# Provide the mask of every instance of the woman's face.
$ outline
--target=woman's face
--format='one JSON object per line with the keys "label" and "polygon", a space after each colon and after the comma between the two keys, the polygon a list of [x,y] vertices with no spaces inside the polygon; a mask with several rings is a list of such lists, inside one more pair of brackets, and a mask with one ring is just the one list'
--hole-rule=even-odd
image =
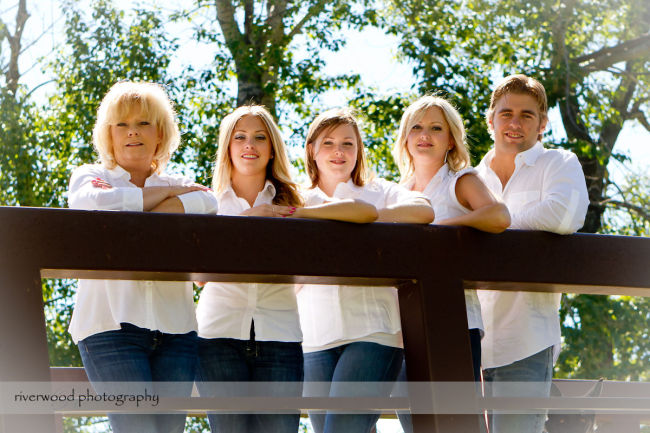
{"label": "woman's face", "polygon": [[441,109],[437,107],[432,107],[427,109],[420,121],[415,124],[408,133],[407,138],[407,149],[412,158],[413,163],[416,167],[420,164],[434,164],[443,166],[446,152],[453,148],[453,140],[446,120]]}
{"label": "woman's face", "polygon": [[269,133],[264,123],[258,116],[246,115],[239,119],[236,123],[231,136],[229,146],[229,154],[233,167],[234,172],[244,175],[254,175],[262,173],[266,174],[266,167],[272,157],[272,147]]}
{"label": "woman's face", "polygon": [[355,130],[351,125],[345,124],[331,129],[325,130],[317,137],[313,144],[314,154],[314,159],[319,171],[319,176],[321,179],[334,180],[341,182],[345,182],[349,180],[357,162],[358,147],[359,145]]}
{"label": "woman's face", "polygon": [[153,158],[157,149],[161,142],[162,137],[156,127],[151,120],[139,113],[130,113],[109,126],[114,156],[117,164],[128,171],[145,171],[151,169]]}

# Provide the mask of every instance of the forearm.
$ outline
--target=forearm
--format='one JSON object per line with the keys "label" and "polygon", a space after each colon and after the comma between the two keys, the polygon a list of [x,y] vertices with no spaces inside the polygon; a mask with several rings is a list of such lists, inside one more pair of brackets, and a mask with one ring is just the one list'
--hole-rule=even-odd
{"label": "forearm", "polygon": [[167,199],[170,198],[170,191],[171,191],[169,187],[142,187],[143,205],[143,211],[151,211]]}
{"label": "forearm", "polygon": [[182,201],[178,197],[174,196],[175,197],[170,197],[162,201],[150,210],[150,212],[165,213],[186,213]]}
{"label": "forearm", "polygon": [[301,208],[297,208],[295,212],[292,216],[299,218],[324,219],[343,221],[357,223],[369,223],[377,220],[377,211],[374,206],[363,201],[349,199]]}
{"label": "forearm", "polygon": [[430,205],[424,202],[422,203],[418,202],[416,203],[402,204],[394,205],[378,210],[378,215],[377,222],[413,223],[419,223],[426,224],[431,223],[434,219],[434,212]]}
{"label": "forearm", "polygon": [[438,221],[434,221],[434,224],[441,225],[446,225],[467,226],[475,228],[482,231],[493,233],[501,233],[509,227],[510,223],[510,215],[506,206],[501,203],[496,203],[485,206],[463,215]]}

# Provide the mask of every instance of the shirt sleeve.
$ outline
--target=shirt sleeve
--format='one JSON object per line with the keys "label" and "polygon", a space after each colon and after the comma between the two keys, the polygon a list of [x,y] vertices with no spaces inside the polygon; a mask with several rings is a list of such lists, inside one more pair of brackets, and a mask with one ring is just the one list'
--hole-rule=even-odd
{"label": "shirt sleeve", "polygon": [[217,214],[218,208],[217,199],[213,193],[205,191],[195,191],[177,196],[182,203],[185,211],[185,213],[204,214]]}
{"label": "shirt sleeve", "polygon": [[546,172],[544,176],[540,201],[530,206],[525,207],[522,211],[513,214],[511,227],[536,230],[542,230],[562,234],[571,234],[581,228],[584,223],[589,201],[584,175],[580,164],[576,156],[569,152],[563,152],[558,154],[556,161],[552,161],[546,167]]}
{"label": "shirt sleeve", "polygon": [[423,200],[428,203],[430,202],[425,195],[420,192],[409,190],[402,186],[386,180],[381,179],[382,187],[384,190],[386,200],[385,205],[386,207],[399,204],[406,204],[415,201]]}
{"label": "shirt sleeve", "polygon": [[97,188],[92,185],[92,180],[98,177],[110,183],[110,179],[107,179],[105,170],[101,166],[95,165],[85,165],[75,169],[71,177],[68,194],[69,207],[73,209],[92,210],[110,210],[133,211],[143,211],[143,198],[142,189],[135,187],[114,187],[110,189],[105,189]]}
{"label": "shirt sleeve", "polygon": [[[176,196],[182,202],[185,214],[217,214],[218,208],[218,201],[214,193],[207,191],[195,191]],[[195,183],[188,178],[183,176],[169,176],[168,179],[170,186],[179,186],[177,185],[188,186]]]}

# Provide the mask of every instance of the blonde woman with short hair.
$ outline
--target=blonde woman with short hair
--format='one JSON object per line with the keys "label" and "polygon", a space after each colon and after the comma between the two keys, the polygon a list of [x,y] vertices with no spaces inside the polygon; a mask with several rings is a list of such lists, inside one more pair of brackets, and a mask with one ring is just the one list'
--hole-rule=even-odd
{"label": "blonde woman with short hair", "polygon": [[[103,382],[153,382],[152,391],[167,395],[160,382],[173,382],[171,396],[190,396],[196,363],[196,325],[192,285],[188,282],[96,280],[79,280],[74,310],[69,329],[73,339],[78,345],[85,370],[94,387],[100,392],[129,393],[124,389]],[[101,163],[84,165],[74,170],[69,185],[69,206],[76,209],[187,213],[216,213],[217,201],[208,189],[185,178],[165,174],[164,170],[180,139],[173,108],[165,90],[155,83],[120,82],[112,86],[100,104],[93,134],[93,142]],[[109,419],[114,432],[161,432],[180,433],[184,430],[185,414],[156,415],[148,414],[127,415],[110,413]]]}

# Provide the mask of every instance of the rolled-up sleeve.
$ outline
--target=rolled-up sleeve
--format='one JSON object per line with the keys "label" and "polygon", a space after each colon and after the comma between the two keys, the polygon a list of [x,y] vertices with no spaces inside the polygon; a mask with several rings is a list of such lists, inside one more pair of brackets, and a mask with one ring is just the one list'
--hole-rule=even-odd
{"label": "rolled-up sleeve", "polygon": [[178,196],[183,205],[185,213],[204,214],[216,214],[218,210],[218,204],[217,199],[214,194],[204,191],[196,191],[184,194]]}
{"label": "rolled-up sleeve", "polygon": [[547,231],[562,234],[571,234],[581,228],[584,222],[589,202],[585,179],[580,163],[574,154],[566,152],[557,155],[557,160],[547,165],[546,172],[544,176],[541,194],[541,200],[533,206],[527,207],[512,215],[512,227]]}
{"label": "rolled-up sleeve", "polygon": [[[108,210],[143,211],[143,198],[142,189],[138,188],[114,187],[107,189],[96,188],[92,184],[92,180],[105,177],[102,171],[95,166],[89,165],[84,165],[74,170],[70,180],[68,199],[69,207],[73,209],[92,210]],[[107,178],[102,180],[110,182]]]}

